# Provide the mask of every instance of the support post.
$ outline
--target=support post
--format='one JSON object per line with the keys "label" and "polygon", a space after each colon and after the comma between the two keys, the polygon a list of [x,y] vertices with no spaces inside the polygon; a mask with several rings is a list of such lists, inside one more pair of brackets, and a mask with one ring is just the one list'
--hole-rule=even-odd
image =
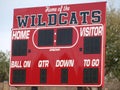
{"label": "support post", "polygon": [[102,87],[98,87],[98,90],[102,90]]}
{"label": "support post", "polygon": [[77,90],[83,90],[83,87],[77,87]]}
{"label": "support post", "polygon": [[38,90],[38,87],[31,87],[31,90]]}

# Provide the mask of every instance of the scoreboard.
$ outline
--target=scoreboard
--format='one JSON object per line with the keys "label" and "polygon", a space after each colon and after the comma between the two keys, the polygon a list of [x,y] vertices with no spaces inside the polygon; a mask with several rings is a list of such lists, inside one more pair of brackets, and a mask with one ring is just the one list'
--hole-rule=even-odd
{"label": "scoreboard", "polygon": [[74,4],[66,5],[50,6],[38,7],[26,8],[14,9],[14,15],[12,32],[11,37],[11,43],[12,41],[11,49],[10,72],[10,78],[9,82],[11,86],[92,86],[96,87],[104,85],[104,67],[105,51],[106,29],[106,2],[95,2],[93,3]]}

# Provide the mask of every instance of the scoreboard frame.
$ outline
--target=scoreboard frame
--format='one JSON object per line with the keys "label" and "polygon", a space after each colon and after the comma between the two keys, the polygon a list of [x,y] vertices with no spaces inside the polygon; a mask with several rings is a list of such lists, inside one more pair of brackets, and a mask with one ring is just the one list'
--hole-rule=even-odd
{"label": "scoreboard frame", "polygon": [[[97,87],[104,86],[104,69],[105,53],[106,31],[106,2],[96,2],[92,3],[77,4],[63,5],[53,6],[39,7],[29,8],[15,9],[14,12],[13,26],[12,30],[11,43],[12,41],[11,48],[10,71],[10,75],[9,82],[10,86],[68,86]],[[37,79],[32,79],[36,76]]]}

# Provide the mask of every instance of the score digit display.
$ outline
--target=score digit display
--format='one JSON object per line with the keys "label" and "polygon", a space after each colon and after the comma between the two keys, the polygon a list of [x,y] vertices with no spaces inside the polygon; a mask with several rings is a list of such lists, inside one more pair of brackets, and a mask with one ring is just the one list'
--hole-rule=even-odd
{"label": "score digit display", "polygon": [[44,7],[22,8],[14,10],[14,14],[11,43],[12,41],[11,49],[10,72],[10,78],[9,82],[11,86],[81,86],[98,87],[104,85],[104,65],[105,53],[106,23],[105,19],[106,15],[106,2],[97,2],[93,3],[75,4],[68,5],[48,6]]}

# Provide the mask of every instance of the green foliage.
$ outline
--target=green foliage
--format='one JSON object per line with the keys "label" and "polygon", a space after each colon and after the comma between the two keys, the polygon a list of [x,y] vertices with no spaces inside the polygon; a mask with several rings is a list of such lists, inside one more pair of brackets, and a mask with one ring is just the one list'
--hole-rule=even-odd
{"label": "green foliage", "polygon": [[9,53],[5,53],[1,51],[0,52],[0,82],[7,80],[8,80],[9,76]]}
{"label": "green foliage", "polygon": [[120,13],[117,9],[117,12],[116,10],[112,8],[108,10],[107,13],[107,40],[106,55],[106,73],[108,76],[118,78],[119,81],[120,79]]}

